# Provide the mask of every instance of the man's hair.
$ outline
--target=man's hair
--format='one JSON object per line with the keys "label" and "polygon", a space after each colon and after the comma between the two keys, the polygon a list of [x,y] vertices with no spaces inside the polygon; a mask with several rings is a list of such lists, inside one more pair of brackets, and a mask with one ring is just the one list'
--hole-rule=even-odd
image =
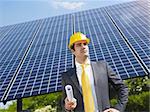
{"label": "man's hair", "polygon": [[75,47],[74,43],[70,48],[74,50],[75,50],[74,45]]}

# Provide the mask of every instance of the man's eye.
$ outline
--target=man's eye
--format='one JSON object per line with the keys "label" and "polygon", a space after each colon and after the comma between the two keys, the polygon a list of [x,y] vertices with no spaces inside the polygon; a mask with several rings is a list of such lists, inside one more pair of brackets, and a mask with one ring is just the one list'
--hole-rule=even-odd
{"label": "man's eye", "polygon": [[82,43],[85,45],[87,45],[87,43]]}
{"label": "man's eye", "polygon": [[77,44],[76,46],[81,46],[81,44]]}
{"label": "man's eye", "polygon": [[77,46],[77,47],[82,45],[83,44],[84,46],[88,44],[87,43],[80,43],[75,45]]}

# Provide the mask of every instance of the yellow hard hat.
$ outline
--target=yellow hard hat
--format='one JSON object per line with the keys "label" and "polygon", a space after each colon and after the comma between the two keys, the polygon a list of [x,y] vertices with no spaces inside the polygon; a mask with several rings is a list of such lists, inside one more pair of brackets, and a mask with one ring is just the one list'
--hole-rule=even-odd
{"label": "yellow hard hat", "polygon": [[76,42],[82,40],[86,40],[86,41],[89,45],[90,39],[85,36],[87,35],[84,35],[84,34],[80,32],[77,32],[73,34],[70,38],[69,48],[71,49],[72,45]]}

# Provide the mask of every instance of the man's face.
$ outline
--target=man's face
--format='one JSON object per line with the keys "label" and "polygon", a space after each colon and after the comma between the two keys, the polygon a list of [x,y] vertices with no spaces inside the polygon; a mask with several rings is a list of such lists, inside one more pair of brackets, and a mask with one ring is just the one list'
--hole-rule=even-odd
{"label": "man's face", "polygon": [[89,48],[86,41],[84,40],[80,40],[82,41],[75,42],[74,45],[74,50],[71,50],[72,52],[76,57],[77,58],[82,58],[90,56],[89,55]]}

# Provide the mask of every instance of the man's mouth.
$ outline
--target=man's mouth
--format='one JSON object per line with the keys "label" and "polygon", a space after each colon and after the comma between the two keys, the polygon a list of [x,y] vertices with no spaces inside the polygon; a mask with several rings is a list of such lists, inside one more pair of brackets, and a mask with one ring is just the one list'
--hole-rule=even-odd
{"label": "man's mouth", "polygon": [[86,53],[88,51],[86,50],[82,50],[81,53]]}

